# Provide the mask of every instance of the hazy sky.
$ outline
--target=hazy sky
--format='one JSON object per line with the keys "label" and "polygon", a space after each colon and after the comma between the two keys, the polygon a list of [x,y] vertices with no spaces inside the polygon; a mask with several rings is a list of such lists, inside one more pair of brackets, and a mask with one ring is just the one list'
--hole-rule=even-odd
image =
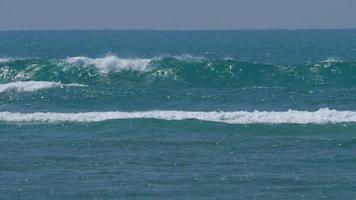
{"label": "hazy sky", "polygon": [[263,29],[287,29],[310,28],[356,28],[356,0],[0,0],[0,30],[37,29],[180,29]]}

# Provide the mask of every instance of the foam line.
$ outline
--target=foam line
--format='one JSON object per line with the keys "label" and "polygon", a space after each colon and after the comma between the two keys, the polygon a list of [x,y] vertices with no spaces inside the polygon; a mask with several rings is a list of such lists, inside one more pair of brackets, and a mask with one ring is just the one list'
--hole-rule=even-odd
{"label": "foam line", "polygon": [[48,123],[71,122],[98,122],[108,120],[133,119],[149,119],[172,120],[182,120],[193,119],[205,121],[220,122],[232,124],[325,124],[348,123],[352,123],[356,122],[356,112],[352,111],[343,111],[331,110],[327,108],[323,108],[316,111],[302,111],[290,110],[283,112],[275,112],[257,111],[249,112],[245,111],[229,112],[201,112],[179,111],[159,111],[127,112],[94,112],[72,113],[39,112],[31,113],[22,113],[0,112],[0,121],[7,122],[21,123],[22,122],[39,122]]}

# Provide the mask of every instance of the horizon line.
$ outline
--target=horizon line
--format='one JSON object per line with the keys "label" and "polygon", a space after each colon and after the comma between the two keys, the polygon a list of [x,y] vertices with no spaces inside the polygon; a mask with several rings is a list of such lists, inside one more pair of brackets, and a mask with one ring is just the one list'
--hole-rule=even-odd
{"label": "horizon line", "polygon": [[0,32],[15,32],[48,31],[136,31],[169,32],[189,32],[210,31],[212,32],[217,31],[323,31],[344,30],[356,30],[356,27],[350,28],[351,27],[347,27],[345,28],[241,28],[237,28],[215,29],[138,29],[140,28],[136,29],[135,28],[131,29],[126,29],[106,28],[102,29],[88,28],[84,28],[64,29],[60,28],[48,29],[0,29]]}

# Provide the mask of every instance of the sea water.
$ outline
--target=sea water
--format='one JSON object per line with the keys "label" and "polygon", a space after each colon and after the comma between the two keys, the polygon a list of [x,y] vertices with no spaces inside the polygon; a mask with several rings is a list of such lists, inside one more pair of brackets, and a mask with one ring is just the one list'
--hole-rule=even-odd
{"label": "sea water", "polygon": [[354,199],[356,195],[356,30],[325,30],[281,31],[48,31],[0,32],[0,199],[225,199]]}

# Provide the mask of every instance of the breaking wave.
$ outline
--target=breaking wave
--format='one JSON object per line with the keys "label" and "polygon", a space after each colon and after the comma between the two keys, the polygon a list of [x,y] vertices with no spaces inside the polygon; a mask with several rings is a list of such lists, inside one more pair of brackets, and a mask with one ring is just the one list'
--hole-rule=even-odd
{"label": "breaking wave", "polygon": [[14,82],[2,84],[0,84],[0,93],[5,92],[10,90],[14,90],[18,92],[28,92],[46,89],[53,88],[73,87],[86,87],[86,85],[78,84],[75,83],[71,84],[63,84],[58,82],[38,81],[20,81],[18,82]]}
{"label": "breaking wave", "polygon": [[170,84],[204,86],[222,86],[247,87],[251,86],[284,87],[303,87],[328,85],[329,86],[351,86],[356,80],[356,62],[336,60],[336,58],[331,58],[327,60],[316,63],[312,63],[289,65],[281,65],[257,63],[243,62],[232,59],[211,59],[189,56],[171,56],[152,58],[120,58],[113,55],[99,58],[79,57],[72,57],[64,59],[10,59],[0,63],[0,81],[4,82],[23,81],[40,81],[63,82],[72,82],[90,84],[104,83],[117,84],[147,83],[158,82],[161,84]]}
{"label": "breaking wave", "polygon": [[116,72],[127,71],[146,71],[151,61],[151,59],[123,59],[112,55],[107,57],[99,58],[77,57],[71,57],[66,59],[66,62],[73,64],[93,65],[94,66],[102,73]]}
{"label": "breaking wave", "polygon": [[72,113],[41,112],[27,113],[0,112],[0,121],[16,123],[27,122],[57,123],[64,122],[98,122],[108,120],[133,119],[148,119],[171,120],[184,120],[193,119],[205,121],[228,123],[229,124],[326,124],[349,123],[356,123],[356,112],[350,111],[340,111],[324,108],[316,111],[302,111],[290,110],[283,112],[275,112],[259,111],[249,112],[245,111],[229,112],[201,112],[179,111],[159,111],[127,112],[94,112]]}

